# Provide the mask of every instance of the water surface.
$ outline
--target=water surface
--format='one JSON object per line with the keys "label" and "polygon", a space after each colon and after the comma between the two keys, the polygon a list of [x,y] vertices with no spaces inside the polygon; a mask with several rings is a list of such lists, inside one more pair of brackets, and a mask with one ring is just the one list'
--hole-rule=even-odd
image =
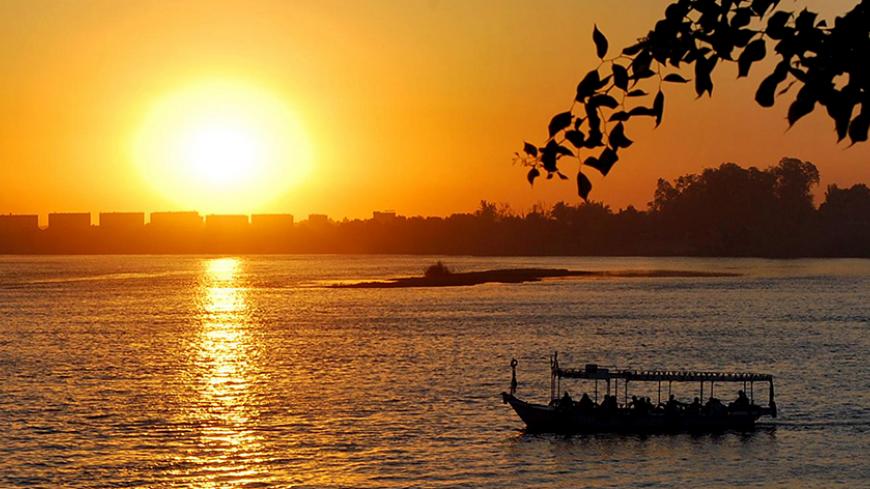
{"label": "water surface", "polygon": [[[870,260],[827,260],[495,258],[448,258],[446,263],[460,270],[529,267],[599,270],[686,270],[740,273],[740,277],[642,278],[587,278],[435,289],[328,289],[323,284],[419,274],[435,257],[388,257],[283,256],[277,257],[0,257],[0,456],[0,486],[107,487],[602,487],[863,486],[870,477],[870,369],[866,366],[870,345]],[[509,386],[511,356],[519,359],[519,395],[544,401],[548,391],[548,355],[558,349],[563,364],[595,362],[626,367],[749,370],[775,374],[780,418],[752,434],[628,436],[531,436],[497,394]],[[695,395],[695,385],[675,393],[686,398]]]}

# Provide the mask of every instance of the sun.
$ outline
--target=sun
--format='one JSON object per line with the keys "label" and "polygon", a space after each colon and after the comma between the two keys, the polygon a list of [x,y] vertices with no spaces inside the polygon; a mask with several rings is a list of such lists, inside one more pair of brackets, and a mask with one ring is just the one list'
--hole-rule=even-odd
{"label": "sun", "polygon": [[308,139],[296,116],[283,98],[256,85],[225,81],[208,81],[189,85],[157,98],[147,111],[133,138],[132,157],[144,178],[158,193],[179,207],[207,212],[227,212],[244,213],[258,210],[299,185],[310,172],[311,158]]}

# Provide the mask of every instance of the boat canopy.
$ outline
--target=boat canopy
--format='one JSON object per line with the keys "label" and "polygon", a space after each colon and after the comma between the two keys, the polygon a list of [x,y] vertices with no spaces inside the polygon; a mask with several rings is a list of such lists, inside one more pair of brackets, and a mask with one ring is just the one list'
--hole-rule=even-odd
{"label": "boat canopy", "polygon": [[600,380],[621,379],[628,381],[639,381],[712,382],[772,382],[773,376],[768,374],[725,372],[695,371],[651,370],[618,369],[612,370],[600,367],[596,364],[587,364],[584,369],[561,368],[556,364],[553,369],[553,375],[560,378]]}

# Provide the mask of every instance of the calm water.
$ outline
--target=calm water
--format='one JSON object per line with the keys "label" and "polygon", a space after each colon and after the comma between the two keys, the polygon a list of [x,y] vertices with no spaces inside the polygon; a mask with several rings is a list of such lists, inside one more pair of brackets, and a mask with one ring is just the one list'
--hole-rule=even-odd
{"label": "calm water", "polygon": [[[780,487],[869,487],[870,471],[870,260],[504,259],[448,258],[447,263],[461,270],[514,266],[554,266],[581,269],[683,269],[740,272],[737,278],[628,278],[556,280],[533,284],[434,289],[325,289],[323,283],[418,273],[433,257],[289,257],[0,257],[0,486],[79,487],[139,486],[232,487],[730,487],[740,485]],[[521,422],[497,395],[509,385],[511,356],[519,359],[519,395],[544,401],[549,386],[547,356],[557,348],[564,364],[594,362],[623,366],[753,370],[775,374],[780,418],[752,434],[629,436],[532,436],[521,433]],[[721,397],[734,395],[720,386]]]}

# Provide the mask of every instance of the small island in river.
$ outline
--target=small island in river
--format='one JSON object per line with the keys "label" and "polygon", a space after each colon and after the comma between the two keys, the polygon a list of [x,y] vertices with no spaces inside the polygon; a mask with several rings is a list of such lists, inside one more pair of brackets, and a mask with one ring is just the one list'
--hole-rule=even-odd
{"label": "small island in river", "polygon": [[440,261],[426,268],[423,276],[413,277],[400,277],[383,280],[333,284],[327,287],[334,288],[398,288],[468,286],[490,283],[513,283],[536,282],[549,278],[586,277],[672,277],[676,278],[705,277],[728,277],[739,276],[739,274],[724,272],[710,272],[675,270],[635,270],[613,271],[591,271],[545,268],[519,268],[464,272],[453,272]]}

